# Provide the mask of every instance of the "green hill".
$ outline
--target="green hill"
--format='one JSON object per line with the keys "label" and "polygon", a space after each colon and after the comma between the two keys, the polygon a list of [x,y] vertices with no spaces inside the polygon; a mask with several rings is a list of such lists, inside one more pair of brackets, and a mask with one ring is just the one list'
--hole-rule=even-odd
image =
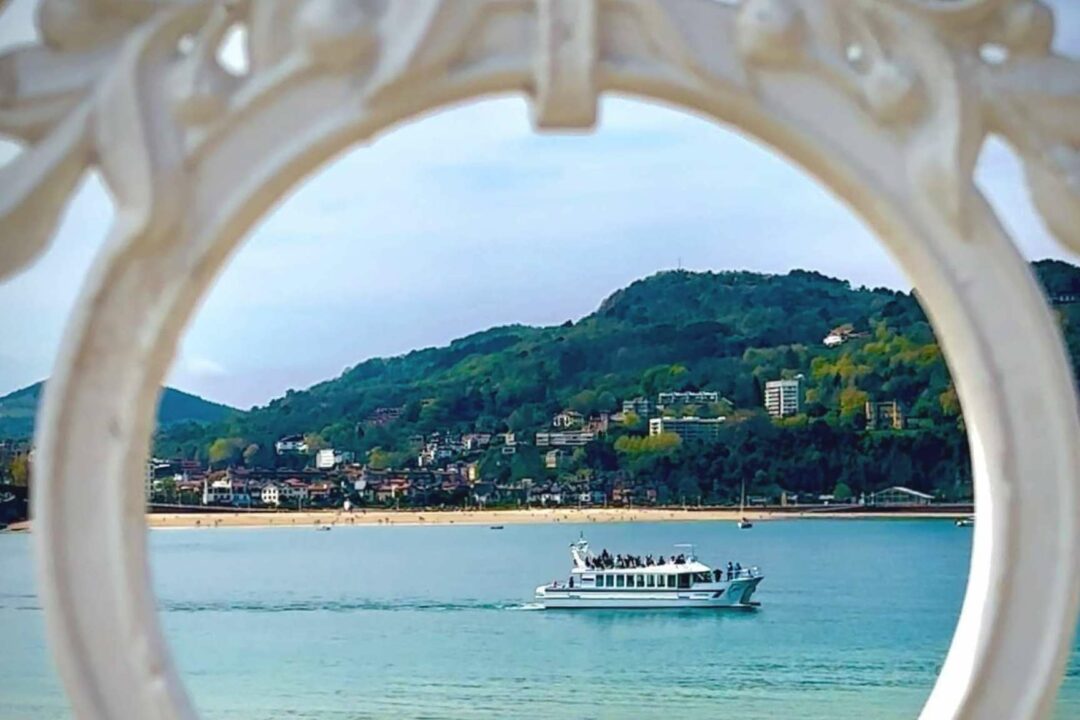
{"label": "green hill", "polygon": [[[845,281],[798,269],[782,276],[743,272],[660,272],[614,293],[584,319],[553,327],[504,326],[470,335],[444,346],[419,350],[394,358],[369,360],[305,391],[292,391],[265,406],[209,427],[171,427],[158,439],[162,452],[204,456],[214,439],[228,439],[234,455],[253,444],[265,449],[283,434],[308,433],[336,448],[365,453],[377,447],[405,460],[411,436],[438,431],[533,431],[546,426],[552,414],[567,406],[585,413],[618,410],[622,400],[669,390],[714,389],[725,399],[720,410],[737,420],[761,411],[763,382],[802,373],[806,379],[806,416],[791,423],[820,421],[837,430],[861,430],[865,400],[898,400],[921,428],[956,428],[960,409],[932,330],[913,295],[884,289],[853,288]],[[1065,295],[1080,287],[1080,269],[1059,261],[1044,261],[1034,265],[1050,295]],[[1077,304],[1062,304],[1058,311],[1074,358],[1080,357]],[[832,328],[847,324],[854,334],[840,347],[828,348],[821,341]],[[377,408],[402,408],[401,418],[384,425],[369,422]],[[250,459],[273,462],[265,452]]]}
{"label": "green hill", "polygon": [[[238,411],[224,405],[211,402],[194,395],[170,388],[164,388],[158,410],[158,426],[165,427],[177,423],[215,423]],[[38,405],[44,385],[43,381],[18,390],[0,398],[0,439],[21,439],[32,435]]]}

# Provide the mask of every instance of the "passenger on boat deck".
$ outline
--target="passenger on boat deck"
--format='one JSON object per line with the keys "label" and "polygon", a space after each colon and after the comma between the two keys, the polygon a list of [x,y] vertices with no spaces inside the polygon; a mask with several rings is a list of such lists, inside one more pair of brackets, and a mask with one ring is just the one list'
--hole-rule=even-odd
{"label": "passenger on boat deck", "polygon": [[727,564],[727,580],[731,580],[733,576],[733,565],[730,560]]}
{"label": "passenger on boat deck", "polygon": [[742,570],[740,562],[736,562],[734,567],[735,573],[735,577],[739,576]]}

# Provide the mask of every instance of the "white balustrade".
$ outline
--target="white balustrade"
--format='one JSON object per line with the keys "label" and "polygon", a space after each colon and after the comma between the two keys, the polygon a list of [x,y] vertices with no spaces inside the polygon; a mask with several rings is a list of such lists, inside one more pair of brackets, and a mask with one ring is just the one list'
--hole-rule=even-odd
{"label": "white balustrade", "polygon": [[[978,517],[967,593],[954,639],[923,718],[1047,718],[1073,637],[1080,586],[1080,429],[1072,376],[1057,328],[1027,265],[972,181],[973,166],[988,133],[1004,136],[1023,162],[1034,205],[1061,243],[1080,251],[1080,64],[1052,53],[1053,14],[1038,0],[275,0],[41,0],[39,45],[9,50],[0,60],[0,132],[26,143],[20,156],[0,169],[0,278],[12,275],[43,253],[77,181],[90,169],[99,170],[115,200],[115,223],[71,319],[38,427],[34,533],[49,639],[77,717],[158,719],[195,717],[160,630],[148,573],[142,474],[158,389],[192,310],[249,229],[305,177],[346,149],[433,109],[502,92],[530,96],[538,128],[579,130],[593,125],[599,93],[619,93],[684,108],[753,135],[816,177],[873,228],[916,287],[941,341],[964,409],[973,457]],[[220,66],[219,47],[238,26],[245,30],[245,70],[237,76]],[[89,482],[86,466],[102,471]]]}

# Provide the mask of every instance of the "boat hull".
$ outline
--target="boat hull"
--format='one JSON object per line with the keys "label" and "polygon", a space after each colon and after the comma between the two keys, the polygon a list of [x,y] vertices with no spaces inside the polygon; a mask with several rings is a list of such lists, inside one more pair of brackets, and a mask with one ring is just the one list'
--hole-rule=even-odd
{"label": "boat hull", "polygon": [[750,599],[763,577],[754,577],[719,583],[715,587],[686,590],[630,590],[577,588],[542,586],[536,589],[535,600],[546,609],[667,609],[712,608],[751,609],[759,605]]}

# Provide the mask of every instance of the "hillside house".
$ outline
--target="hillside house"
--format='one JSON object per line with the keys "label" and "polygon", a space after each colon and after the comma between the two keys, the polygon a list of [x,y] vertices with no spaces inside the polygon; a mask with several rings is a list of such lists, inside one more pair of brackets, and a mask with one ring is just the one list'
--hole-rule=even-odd
{"label": "hillside house", "polygon": [[567,409],[555,415],[552,420],[551,425],[556,428],[568,429],[580,427],[584,423],[585,419],[582,413]]}
{"label": "hillside house", "polygon": [[279,439],[275,444],[275,451],[277,455],[292,455],[307,454],[309,449],[307,444],[302,434],[286,435]]}

